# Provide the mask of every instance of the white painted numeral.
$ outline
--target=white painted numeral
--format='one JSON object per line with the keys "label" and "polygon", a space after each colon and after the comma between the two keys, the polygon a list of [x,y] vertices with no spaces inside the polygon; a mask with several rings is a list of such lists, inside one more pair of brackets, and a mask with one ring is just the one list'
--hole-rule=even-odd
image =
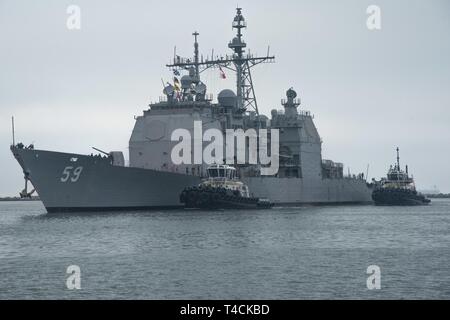
{"label": "white painted numeral", "polygon": [[72,183],[73,182],[79,181],[78,180],[83,169],[83,167],[79,166],[81,167],[77,167],[73,172],[73,176],[74,175],[71,179]]}
{"label": "white painted numeral", "polygon": [[[74,167],[70,166],[66,166],[63,171],[62,176],[60,179],[61,182],[66,182],[70,179],[71,182],[77,182],[83,169],[81,166],[74,169]],[[73,169],[73,173],[72,171]]]}
{"label": "white painted numeral", "polygon": [[60,182],[67,182],[68,178],[69,180],[70,174],[70,170],[74,169],[73,168],[72,166],[67,166],[69,167],[65,167],[63,171],[63,175],[60,180],[62,181]]}

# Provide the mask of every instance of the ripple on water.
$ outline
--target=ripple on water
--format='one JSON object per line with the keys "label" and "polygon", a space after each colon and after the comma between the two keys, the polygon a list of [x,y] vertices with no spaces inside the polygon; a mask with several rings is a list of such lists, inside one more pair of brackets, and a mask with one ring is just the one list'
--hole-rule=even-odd
{"label": "ripple on water", "polygon": [[[450,298],[450,270],[447,265],[450,260],[450,200],[434,200],[430,206],[422,207],[331,206],[317,207],[287,207],[256,211],[223,210],[213,211],[186,210],[64,214],[48,215],[40,202],[0,202],[0,298],[197,298],[230,299],[373,298]],[[82,291],[73,292],[65,289],[66,267],[72,264],[80,265],[82,272]],[[382,273],[382,291],[369,291],[366,287],[366,267],[372,264],[380,266]]]}

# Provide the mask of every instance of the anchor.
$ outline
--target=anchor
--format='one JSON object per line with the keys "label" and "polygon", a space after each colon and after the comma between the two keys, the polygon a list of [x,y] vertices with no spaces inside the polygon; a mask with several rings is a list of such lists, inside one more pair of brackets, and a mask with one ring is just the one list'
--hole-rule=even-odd
{"label": "anchor", "polygon": [[25,186],[25,187],[19,194],[21,199],[27,198],[31,199],[32,195],[35,191],[34,187],[30,192],[28,192],[28,188],[29,174],[28,172],[24,172]]}

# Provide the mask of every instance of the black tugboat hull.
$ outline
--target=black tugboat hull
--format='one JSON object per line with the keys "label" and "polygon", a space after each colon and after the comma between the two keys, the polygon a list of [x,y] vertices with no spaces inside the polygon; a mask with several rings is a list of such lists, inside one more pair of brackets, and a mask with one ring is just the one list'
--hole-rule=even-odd
{"label": "black tugboat hull", "polygon": [[393,189],[387,190],[379,189],[372,192],[372,198],[376,205],[387,205],[385,206],[394,205],[412,206],[415,205],[427,205],[431,201],[424,196],[420,194],[412,192],[408,190],[398,189]]}
{"label": "black tugboat hull", "polygon": [[203,188],[194,188],[186,188],[180,196],[180,202],[184,203],[185,208],[206,209],[258,209],[269,208],[274,205],[268,201],[264,201],[258,198],[248,198],[237,195],[231,194],[222,190],[218,190]]}

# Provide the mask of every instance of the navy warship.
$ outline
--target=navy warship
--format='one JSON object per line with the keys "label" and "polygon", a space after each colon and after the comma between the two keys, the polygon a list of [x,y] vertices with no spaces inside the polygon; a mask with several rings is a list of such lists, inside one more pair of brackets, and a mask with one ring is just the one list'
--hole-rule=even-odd
{"label": "navy warship", "polygon": [[414,180],[412,176],[410,178],[408,171],[408,166],[405,167],[405,171],[401,170],[400,164],[399,149],[397,146],[397,163],[393,166],[391,165],[388,171],[387,176],[379,181],[373,191],[372,197],[376,205],[424,205],[428,204],[432,201],[427,198],[416,190]]}
{"label": "navy warship", "polygon": [[[183,58],[175,53],[172,61],[166,65],[175,77],[173,83],[163,83],[164,96],[144,110],[142,115],[135,117],[135,123],[129,142],[129,162],[126,166],[124,154],[119,151],[106,152],[98,150],[105,155],[88,155],[41,150],[13,142],[10,149],[23,170],[26,186],[28,182],[32,184],[48,212],[150,209],[182,207],[179,196],[186,187],[198,185],[206,175],[207,163],[185,164],[174,164],[171,158],[172,149],[178,142],[171,139],[172,132],[181,128],[191,132],[195,140],[194,121],[201,121],[203,127],[217,129],[224,133],[228,129],[277,129],[279,133],[279,164],[277,172],[270,175],[262,175],[260,165],[238,163],[234,158],[231,164],[238,171],[241,181],[249,187],[254,197],[267,198],[278,205],[373,203],[371,197],[372,190],[363,175],[343,175],[343,164],[322,158],[321,150],[322,142],[314,123],[312,114],[300,107],[301,102],[293,88],[287,90],[286,98],[281,100],[282,110],[271,110],[271,119],[259,113],[251,72],[256,65],[274,62],[275,57],[270,55],[256,56],[247,52],[242,32],[247,27],[241,8],[237,9],[232,25],[237,35],[227,44],[232,54],[219,56],[213,54],[204,58],[199,52],[198,33],[194,32],[194,58]],[[207,90],[207,86],[201,79],[201,74],[208,69],[220,71],[227,70],[236,75],[236,90],[226,89],[219,92],[216,101]],[[32,194],[26,188],[20,194],[27,196]]]}

